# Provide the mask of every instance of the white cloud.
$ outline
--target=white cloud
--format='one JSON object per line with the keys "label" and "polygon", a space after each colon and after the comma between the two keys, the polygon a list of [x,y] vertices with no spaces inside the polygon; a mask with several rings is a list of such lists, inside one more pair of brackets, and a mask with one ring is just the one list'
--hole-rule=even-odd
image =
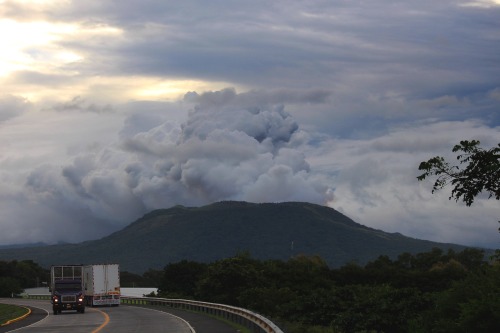
{"label": "white cloud", "polygon": [[10,95],[0,96],[0,122],[16,117],[31,109],[33,105],[29,101],[24,98]]}
{"label": "white cloud", "polygon": [[[134,111],[126,118],[120,139],[74,151],[58,163],[39,161],[39,165],[27,170],[24,187],[12,194],[4,193],[7,203],[12,195],[20,196],[34,212],[43,204],[52,218],[67,219],[67,224],[72,224],[70,216],[77,213],[97,223],[103,223],[103,227],[79,234],[82,240],[93,235],[101,234],[113,227],[121,227],[150,210],[168,207],[176,204],[193,205],[205,204],[222,200],[247,200],[255,202],[278,201],[305,201],[323,204],[328,200],[330,191],[323,177],[311,174],[305,156],[296,145],[295,134],[302,135],[292,117],[280,106],[267,106],[256,101],[257,107],[247,107],[248,97],[244,94],[239,96],[233,89],[190,96],[199,103],[190,111],[188,119],[182,122],[165,120],[159,126],[157,122],[163,118],[162,113]],[[118,117],[117,112],[88,112],[83,100],[75,99],[69,103],[57,105],[58,112],[46,111],[61,120],[61,111],[69,117],[67,127],[72,120],[94,117]],[[16,220],[16,211],[5,208]],[[74,141],[78,132],[73,132],[71,136]],[[54,234],[52,241],[60,240]],[[53,208],[59,212],[50,213]]]}
{"label": "white cloud", "polygon": [[309,159],[313,173],[315,169],[328,172],[335,177],[334,200],[329,204],[362,224],[387,231],[398,232],[415,237],[445,242],[453,242],[471,245],[487,245],[491,247],[498,247],[499,235],[495,233],[498,216],[498,202],[479,196],[473,206],[469,207],[448,199],[451,189],[446,189],[431,195],[432,185],[431,181],[419,183],[416,178],[419,174],[418,165],[436,155],[443,156],[453,164],[455,157],[451,150],[460,140],[479,139],[484,147],[491,147],[497,144],[500,128],[490,128],[476,121],[462,122],[433,122],[426,124],[416,124],[410,127],[396,128],[389,134],[367,140],[328,140],[323,143],[324,149],[312,151]]}
{"label": "white cloud", "polygon": [[492,7],[499,6],[500,6],[500,1],[498,0],[476,0],[474,1],[466,2],[462,4],[461,5],[461,6],[468,7],[490,8]]}

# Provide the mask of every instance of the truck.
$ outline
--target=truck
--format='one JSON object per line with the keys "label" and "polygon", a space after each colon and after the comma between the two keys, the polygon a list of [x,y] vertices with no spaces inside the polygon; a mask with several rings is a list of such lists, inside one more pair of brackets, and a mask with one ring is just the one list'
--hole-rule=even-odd
{"label": "truck", "polygon": [[86,305],[93,306],[107,305],[108,306],[118,306],[120,303],[120,289],[119,264],[94,264],[92,265],[87,265],[83,266],[83,286],[85,297],[85,301]]}
{"label": "truck", "polygon": [[51,266],[50,290],[51,292],[51,302],[54,315],[60,314],[64,310],[76,310],[77,312],[84,313],[85,309],[83,285],[83,271],[81,265],[60,265],[58,266]]}

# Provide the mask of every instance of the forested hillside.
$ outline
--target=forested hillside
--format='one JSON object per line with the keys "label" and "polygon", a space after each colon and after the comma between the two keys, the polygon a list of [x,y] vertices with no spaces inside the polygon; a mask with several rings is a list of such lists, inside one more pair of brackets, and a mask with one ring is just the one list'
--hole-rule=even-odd
{"label": "forested hillside", "polygon": [[52,265],[109,262],[119,263],[124,270],[136,273],[142,273],[151,268],[162,269],[167,263],[189,260],[207,263],[233,256],[238,252],[247,251],[256,259],[275,259],[286,260],[299,254],[310,255],[320,255],[330,267],[339,267],[349,262],[355,261],[362,264],[375,259],[380,255],[386,255],[393,259],[402,252],[416,253],[428,251],[435,247],[446,250],[451,248],[457,251],[464,250],[464,246],[440,243],[406,237],[398,233],[390,233],[370,228],[355,222],[332,208],[308,203],[296,202],[254,204],[245,202],[221,202],[201,207],[176,206],[168,209],[157,210],[145,215],[125,228],[101,239],[75,244],[70,244],[0,250],[0,260],[32,260],[45,267]]}

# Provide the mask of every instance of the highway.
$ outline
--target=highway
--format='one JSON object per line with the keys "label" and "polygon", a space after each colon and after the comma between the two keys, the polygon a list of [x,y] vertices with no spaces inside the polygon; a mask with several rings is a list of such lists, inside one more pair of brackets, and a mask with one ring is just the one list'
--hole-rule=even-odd
{"label": "highway", "polygon": [[148,332],[183,333],[230,333],[237,331],[228,325],[205,316],[186,312],[172,311],[166,312],[155,309],[123,305],[116,307],[87,307],[84,314],[73,311],[66,311],[57,315],[53,315],[50,301],[44,300],[16,299],[2,298],[0,303],[21,305],[30,307],[33,313],[25,319],[15,323],[0,327],[0,333],[9,332],[24,333],[57,332],[70,331],[74,333],[107,333],[116,332],[125,333]]}

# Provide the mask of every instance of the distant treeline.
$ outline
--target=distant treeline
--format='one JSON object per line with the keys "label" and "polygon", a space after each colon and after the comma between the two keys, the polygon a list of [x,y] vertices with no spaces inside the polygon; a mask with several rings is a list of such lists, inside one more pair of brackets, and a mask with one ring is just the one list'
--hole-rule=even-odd
{"label": "distant treeline", "polygon": [[[50,270],[42,267],[31,260],[14,261],[0,261],[0,297],[10,297],[21,294],[25,288],[47,287],[50,279]],[[120,282],[122,287],[158,287],[164,273],[160,270],[148,270],[142,276],[124,271],[120,273]]]}
{"label": "distant treeline", "polygon": [[450,250],[446,253],[438,248],[431,251],[414,255],[404,252],[395,261],[384,255],[362,267],[354,262],[337,269],[330,269],[320,257],[297,256],[285,262],[276,260],[259,261],[243,254],[209,264],[183,261],[166,266],[159,288],[159,296],[169,298],[189,298],[203,301],[228,304],[249,309],[262,314],[281,326],[286,333],[384,332],[500,332],[500,265],[485,262],[483,250],[467,249],[461,252]]}
{"label": "distant treeline", "polygon": [[49,276],[49,271],[41,267],[36,263],[31,260],[15,261],[16,260],[8,262],[6,261],[0,261],[0,297],[11,297],[12,295],[16,295],[20,293],[26,288],[31,288],[41,286],[44,282],[47,283]]}
{"label": "distant treeline", "polygon": [[[121,286],[126,287],[147,287],[158,286],[158,297],[192,299],[238,306],[258,312],[274,321],[287,333],[382,332],[500,332],[500,261],[486,261],[482,250],[466,249],[462,252],[434,250],[416,255],[404,253],[394,260],[384,255],[363,266],[353,262],[336,269],[330,269],[322,258],[315,256],[295,256],[287,261],[273,260],[258,260],[245,253],[211,263],[202,263],[186,260],[169,264],[162,270],[149,270],[141,276],[121,271]],[[31,261],[0,262],[0,296],[9,296],[25,287],[33,287],[48,276],[48,272]]]}

